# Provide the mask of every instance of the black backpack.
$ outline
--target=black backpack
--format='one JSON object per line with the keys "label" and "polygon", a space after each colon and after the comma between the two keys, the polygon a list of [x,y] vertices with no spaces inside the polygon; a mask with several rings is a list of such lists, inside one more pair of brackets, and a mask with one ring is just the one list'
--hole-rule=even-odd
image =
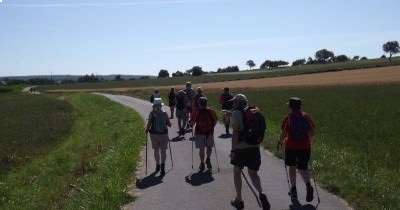
{"label": "black backpack", "polygon": [[290,127],[290,134],[292,138],[293,139],[297,141],[305,140],[308,138],[308,134],[310,129],[310,125],[305,112],[301,112],[301,114],[289,114],[288,119],[288,124]]}
{"label": "black backpack", "polygon": [[243,141],[250,145],[257,145],[261,143],[263,141],[266,128],[266,122],[265,118],[261,113],[259,108],[257,107],[250,107],[247,109],[242,111],[242,112],[244,127],[243,131],[239,132],[239,141]]}

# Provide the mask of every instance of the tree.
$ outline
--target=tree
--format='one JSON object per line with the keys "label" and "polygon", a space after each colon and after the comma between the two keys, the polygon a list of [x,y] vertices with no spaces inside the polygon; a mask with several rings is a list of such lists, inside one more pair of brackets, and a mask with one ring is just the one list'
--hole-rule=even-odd
{"label": "tree", "polygon": [[292,66],[304,65],[306,62],[307,61],[303,58],[304,59],[298,59],[292,62]]}
{"label": "tree", "polygon": [[169,72],[166,70],[162,69],[159,71],[158,78],[170,77],[169,76]]}
{"label": "tree", "polygon": [[184,76],[184,73],[183,73],[179,71],[175,72],[177,73],[172,73],[172,77]]}
{"label": "tree", "polygon": [[256,65],[253,60],[249,60],[246,62],[246,66],[247,64],[250,68],[250,71],[252,67],[256,66]]}
{"label": "tree", "polygon": [[239,70],[238,66],[229,66],[225,68],[220,69],[222,68],[218,68],[217,73],[221,73],[232,72],[239,72]]}
{"label": "tree", "polygon": [[396,41],[388,41],[387,43],[383,44],[383,50],[385,53],[389,53],[389,61],[391,62],[392,55],[395,54],[399,53],[400,51],[400,47],[398,42]]}
{"label": "tree", "polygon": [[379,58],[384,59],[387,57],[384,55],[383,55]]}
{"label": "tree", "polygon": [[260,65],[260,68],[263,69],[269,69],[277,67],[284,66],[289,64],[288,62],[284,61],[281,60],[277,61],[266,60],[263,64]]}
{"label": "tree", "polygon": [[321,63],[333,62],[335,57],[334,58],[334,54],[333,52],[326,49],[320,49],[322,50],[318,50],[315,54],[315,57],[318,62]]}
{"label": "tree", "polygon": [[355,56],[354,56],[352,60],[355,61],[359,60],[360,57],[357,55]]}
{"label": "tree", "polygon": [[338,62],[345,62],[350,60],[347,56],[343,54],[344,55],[339,55],[335,57],[335,61]]}
{"label": "tree", "polygon": [[114,80],[117,81],[125,80],[120,76],[122,75],[116,75]]}
{"label": "tree", "polygon": [[192,76],[200,76],[204,73],[201,67],[199,66],[194,66],[190,71],[192,72]]}
{"label": "tree", "polygon": [[364,56],[359,59],[361,60],[368,60],[368,58]]}

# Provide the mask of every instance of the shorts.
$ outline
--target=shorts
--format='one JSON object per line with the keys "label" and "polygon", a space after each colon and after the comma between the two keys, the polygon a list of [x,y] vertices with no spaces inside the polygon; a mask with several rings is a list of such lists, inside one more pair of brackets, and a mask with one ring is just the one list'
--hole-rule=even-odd
{"label": "shorts", "polygon": [[309,149],[305,150],[286,150],[285,153],[285,164],[289,166],[298,166],[296,167],[300,170],[307,170],[308,168],[308,163],[310,159],[311,151],[312,150]]}
{"label": "shorts", "polygon": [[195,134],[195,142],[196,148],[198,148],[213,147],[214,143],[214,135],[212,134],[209,135],[207,139],[206,140],[206,135],[201,134],[197,134],[196,136]]}
{"label": "shorts", "polygon": [[150,137],[153,150],[154,149],[159,148],[163,150],[166,150],[168,148],[168,144],[169,138],[168,134],[150,134]]}
{"label": "shorts", "polygon": [[176,117],[179,118],[186,118],[187,116],[186,111],[185,110],[177,109],[176,110]]}
{"label": "shorts", "polygon": [[231,160],[231,164],[240,168],[241,170],[245,167],[252,170],[257,171],[259,170],[261,163],[260,147],[252,147],[250,148],[242,149],[238,149],[235,151],[233,159]]}

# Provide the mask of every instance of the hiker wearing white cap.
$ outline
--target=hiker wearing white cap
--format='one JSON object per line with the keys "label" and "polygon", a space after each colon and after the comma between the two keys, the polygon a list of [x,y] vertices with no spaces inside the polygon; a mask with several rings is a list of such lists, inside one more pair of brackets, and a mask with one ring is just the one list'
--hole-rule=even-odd
{"label": "hiker wearing white cap", "polygon": [[168,147],[168,143],[169,139],[167,126],[171,128],[171,124],[167,113],[161,109],[163,105],[161,98],[154,98],[153,109],[149,114],[146,130],[145,129],[146,133],[150,131],[150,135],[153,151],[154,149],[154,156],[156,163],[156,168],[154,173],[158,173],[161,169],[160,175],[163,176],[165,175],[165,169],[166,151]]}

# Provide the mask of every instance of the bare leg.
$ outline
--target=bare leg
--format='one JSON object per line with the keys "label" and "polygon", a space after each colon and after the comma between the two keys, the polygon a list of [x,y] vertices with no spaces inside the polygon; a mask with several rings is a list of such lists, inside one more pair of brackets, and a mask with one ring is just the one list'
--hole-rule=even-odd
{"label": "bare leg", "polygon": [[239,167],[235,166],[234,165],[233,172],[234,178],[234,182],[236,193],[236,199],[241,200],[242,200],[242,193],[241,195],[242,186],[241,169]]}
{"label": "bare leg", "polygon": [[253,185],[260,194],[262,192],[262,188],[260,178],[257,172],[258,171],[256,171],[249,169],[248,168],[248,173],[251,179]]}
{"label": "bare leg", "polygon": [[289,176],[291,184],[292,187],[296,187],[296,166],[289,166]]}
{"label": "bare leg", "polygon": [[157,165],[160,164],[160,150],[161,149],[157,148],[155,149],[154,150],[154,157]]}

